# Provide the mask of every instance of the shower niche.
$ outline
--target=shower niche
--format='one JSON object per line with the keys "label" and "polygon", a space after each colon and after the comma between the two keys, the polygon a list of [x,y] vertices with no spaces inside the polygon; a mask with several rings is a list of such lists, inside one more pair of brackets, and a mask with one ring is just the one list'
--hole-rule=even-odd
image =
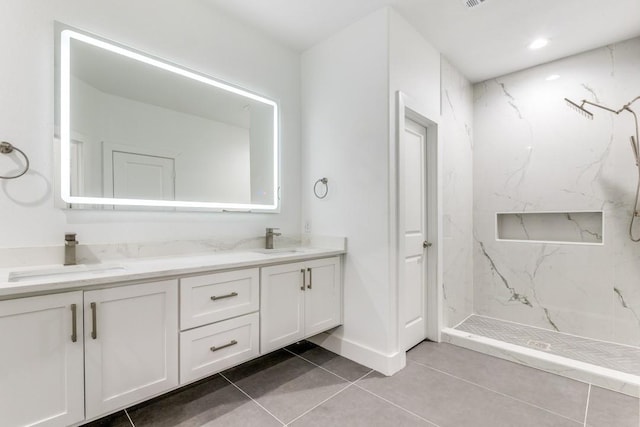
{"label": "shower niche", "polygon": [[603,244],[604,234],[603,211],[581,211],[579,212],[540,212],[496,213],[496,240],[534,242],[542,242],[576,244]]}

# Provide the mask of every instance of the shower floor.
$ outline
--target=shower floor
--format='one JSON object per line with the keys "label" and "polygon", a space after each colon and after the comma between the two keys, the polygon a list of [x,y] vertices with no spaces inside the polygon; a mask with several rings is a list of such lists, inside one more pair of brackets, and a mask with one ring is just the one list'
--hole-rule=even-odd
{"label": "shower floor", "polygon": [[640,348],[595,340],[524,325],[476,315],[472,315],[463,322],[454,328],[456,330],[532,349],[629,374],[640,376]]}

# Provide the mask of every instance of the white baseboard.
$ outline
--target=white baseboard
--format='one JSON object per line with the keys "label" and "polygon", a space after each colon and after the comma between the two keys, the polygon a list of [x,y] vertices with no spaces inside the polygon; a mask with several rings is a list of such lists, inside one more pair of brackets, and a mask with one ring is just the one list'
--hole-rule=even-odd
{"label": "white baseboard", "polygon": [[406,352],[397,352],[389,355],[381,353],[370,348],[338,336],[333,335],[329,333],[322,333],[306,339],[319,346],[377,371],[387,376],[391,376],[405,367],[406,363]]}

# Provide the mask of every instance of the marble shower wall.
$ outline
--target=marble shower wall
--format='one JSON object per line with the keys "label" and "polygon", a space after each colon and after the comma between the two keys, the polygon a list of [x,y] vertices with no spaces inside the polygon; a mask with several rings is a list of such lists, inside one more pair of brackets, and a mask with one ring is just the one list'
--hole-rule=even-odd
{"label": "marble shower wall", "polygon": [[[577,101],[584,99],[607,105],[617,109],[640,94],[640,38],[636,38],[474,85],[474,241],[474,311],[478,314],[593,338],[640,346],[640,243],[630,242],[628,231],[638,174],[629,141],[635,130],[632,114],[627,113],[616,115],[591,107],[594,117],[591,121],[567,107],[564,97]],[[496,241],[496,212],[551,212],[604,211],[603,245]],[[640,223],[633,230],[640,237]],[[559,75],[556,80],[546,80],[550,75]],[[640,101],[633,105],[640,114]]]}
{"label": "marble shower wall", "polygon": [[440,132],[443,151],[443,174],[444,254],[443,288],[444,302],[444,322],[446,326],[453,327],[473,312],[473,241],[472,237],[473,223],[472,207],[473,203],[473,137],[472,133],[473,111],[473,86],[443,57],[441,63],[441,95],[442,111]]}

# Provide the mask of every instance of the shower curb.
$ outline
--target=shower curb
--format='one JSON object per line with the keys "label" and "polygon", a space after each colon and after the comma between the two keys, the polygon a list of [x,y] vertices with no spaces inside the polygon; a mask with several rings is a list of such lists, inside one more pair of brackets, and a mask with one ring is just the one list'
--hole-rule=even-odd
{"label": "shower curb", "polygon": [[548,372],[604,388],[634,397],[640,397],[640,376],[633,375],[556,355],[533,349],[461,331],[451,328],[444,328],[442,332],[442,341],[461,347]]}

